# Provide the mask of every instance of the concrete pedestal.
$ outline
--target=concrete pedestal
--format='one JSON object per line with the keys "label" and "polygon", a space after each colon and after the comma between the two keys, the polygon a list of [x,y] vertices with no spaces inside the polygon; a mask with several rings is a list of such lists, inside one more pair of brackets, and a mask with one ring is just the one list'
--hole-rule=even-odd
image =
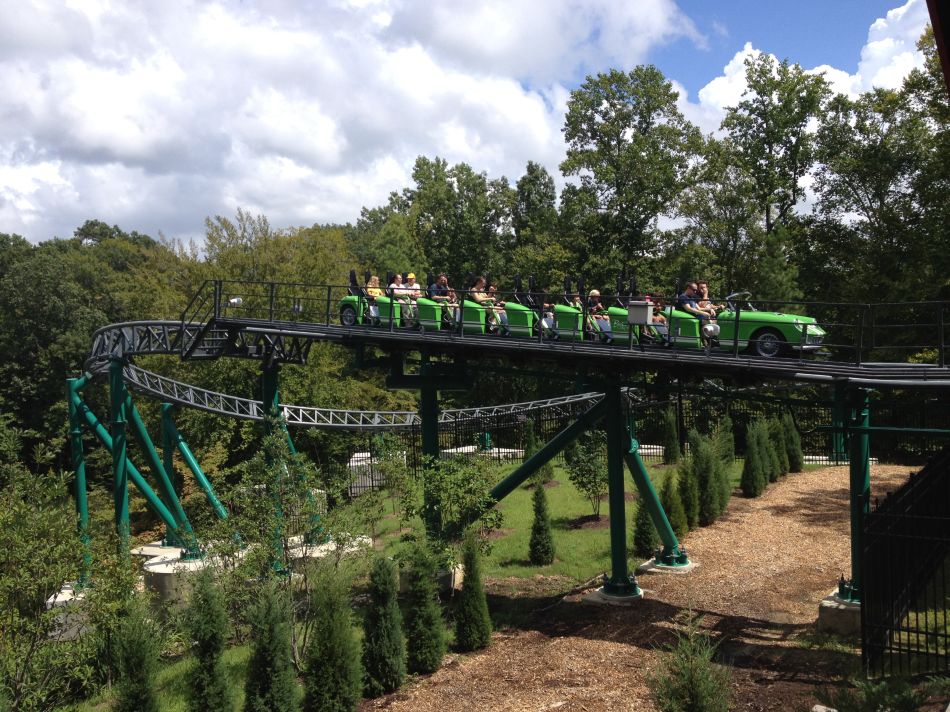
{"label": "concrete pedestal", "polygon": [[582,599],[583,603],[593,605],[624,606],[634,605],[642,599],[644,594],[642,590],[637,594],[631,595],[618,596],[605,593],[603,587],[597,589],[586,594]]}
{"label": "concrete pedestal", "polygon": [[154,593],[162,604],[177,606],[183,605],[187,600],[190,589],[189,579],[194,574],[210,565],[210,559],[191,559],[187,560],[177,559],[170,560],[158,558],[146,562],[143,567],[143,576],[145,589]]}
{"label": "concrete pedestal", "polygon": [[820,604],[817,625],[818,631],[842,636],[853,637],[861,636],[861,614],[860,603],[847,600],[840,597],[836,590],[823,599]]}
{"label": "concrete pedestal", "polygon": [[699,567],[699,563],[694,561],[684,565],[678,566],[670,566],[657,563],[655,559],[651,558],[636,568],[635,573],[638,576],[643,574],[654,573],[686,574],[694,570]]}

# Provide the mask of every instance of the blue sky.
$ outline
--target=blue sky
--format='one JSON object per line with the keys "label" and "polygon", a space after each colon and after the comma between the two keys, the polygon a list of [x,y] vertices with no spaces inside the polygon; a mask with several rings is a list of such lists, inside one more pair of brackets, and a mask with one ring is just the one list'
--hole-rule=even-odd
{"label": "blue sky", "polygon": [[657,49],[651,59],[668,76],[676,77],[693,95],[723,68],[746,41],[754,47],[810,68],[826,64],[853,74],[857,70],[861,50],[868,38],[868,29],[873,22],[898,5],[892,0],[797,0],[793,2],[779,2],[764,0],[681,0],[678,4],[708,40],[708,49],[698,49],[690,39],[684,38]]}
{"label": "blue sky", "polygon": [[87,219],[95,218],[152,235],[201,240],[205,216],[233,215],[239,207],[265,216],[277,227],[356,221],[361,207],[382,204],[389,193],[411,186],[411,169],[417,155],[438,156],[516,182],[529,159],[543,164],[563,187],[558,167],[564,157],[563,124],[567,99],[586,74],[654,62],[681,89],[680,110],[705,132],[716,132],[727,107],[738,102],[744,89],[744,60],[759,51],[790,59],[808,70],[822,69],[837,91],[856,95],[874,86],[895,87],[922,60],[914,45],[928,19],[925,0],[801,0],[797,2],[668,0],[300,0],[67,0],[7,2],[0,16],[0,217],[0,232],[16,232],[34,241],[68,236]]}

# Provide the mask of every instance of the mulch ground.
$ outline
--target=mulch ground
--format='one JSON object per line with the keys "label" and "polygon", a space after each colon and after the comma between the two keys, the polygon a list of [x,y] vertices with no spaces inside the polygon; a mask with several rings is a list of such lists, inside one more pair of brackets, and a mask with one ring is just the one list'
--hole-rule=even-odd
{"label": "mulch ground", "polygon": [[[491,610],[501,619],[511,618],[512,624],[495,633],[490,649],[473,655],[450,655],[437,673],[413,681],[396,694],[363,703],[361,710],[386,709],[417,712],[463,710],[655,710],[647,685],[688,610],[698,614],[732,667],[733,710],[808,710],[814,702],[814,690],[851,674],[857,662],[855,651],[810,646],[819,601],[833,589],[840,574],[849,570],[848,469],[840,466],[791,475],[774,484],[757,500],[734,496],[726,513],[716,524],[690,533],[684,540],[690,555],[701,567],[686,575],[650,574],[638,578],[646,597],[634,605],[622,608],[592,606],[583,602],[583,589],[567,579],[540,575],[530,579],[493,579],[486,582]],[[872,468],[873,496],[898,487],[906,478],[909,467],[877,466]]]}

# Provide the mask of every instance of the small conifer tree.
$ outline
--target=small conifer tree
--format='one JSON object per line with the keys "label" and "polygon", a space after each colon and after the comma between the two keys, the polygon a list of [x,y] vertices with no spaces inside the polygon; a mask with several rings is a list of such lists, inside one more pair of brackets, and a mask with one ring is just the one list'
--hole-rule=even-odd
{"label": "small conifer tree", "polygon": [[699,508],[698,517],[700,526],[707,526],[715,522],[719,512],[719,504],[721,488],[717,474],[718,470],[718,459],[708,438],[700,436],[695,440],[693,459],[693,466],[699,491]]}
{"label": "small conifer tree", "polygon": [[763,458],[766,464],[767,474],[767,480],[769,483],[777,481],[781,473],[781,467],[777,451],[773,440],[770,433],[769,421],[761,420],[762,425],[760,433],[761,442],[760,446],[764,454]]}
{"label": "small conifer tree", "polygon": [[669,472],[665,480],[660,495],[661,502],[674,532],[679,539],[687,534],[689,529],[686,515],[680,495],[680,490],[677,484],[675,473]]}
{"label": "small conifer tree", "polygon": [[788,456],[788,452],[785,433],[781,422],[778,418],[773,418],[768,421],[769,435],[772,442],[773,448],[776,453],[779,465],[780,475],[788,474],[790,465]]}
{"label": "small conifer tree", "polygon": [[304,712],[351,712],[356,709],[362,694],[363,682],[360,647],[354,631],[347,587],[342,582],[327,578],[321,586],[315,589],[310,607],[314,617],[305,658],[305,681]]}
{"label": "small conifer tree", "polygon": [[155,676],[159,654],[159,630],[149,616],[145,603],[137,599],[133,599],[126,604],[123,617],[116,630],[116,650],[118,669],[118,679],[115,690],[116,694],[116,702],[113,709],[119,712],[157,712],[158,708],[155,686]]}
{"label": "small conifer tree", "polygon": [[669,408],[664,411],[662,418],[662,429],[663,463],[666,465],[676,464],[682,456],[679,438],[676,413],[673,408]]}
{"label": "small conifer tree", "polygon": [[291,645],[290,614],[286,598],[274,582],[268,582],[262,587],[258,601],[251,609],[249,617],[251,629],[251,650],[245,687],[244,712],[291,712],[296,709],[296,686]]}
{"label": "small conifer tree", "polygon": [[223,660],[223,654],[227,642],[228,620],[223,593],[216,583],[211,569],[204,569],[197,574],[194,583],[191,600],[185,614],[185,627],[192,642],[194,660],[188,676],[189,708],[195,712],[213,712],[230,709],[232,704],[228,676]]}
{"label": "small conifer tree", "polygon": [[680,499],[684,509],[688,528],[693,529],[699,526],[699,490],[695,475],[692,456],[681,460],[678,469],[678,483],[680,495]]}
{"label": "small conifer tree", "polygon": [[761,421],[757,420],[750,423],[747,429],[745,458],[740,485],[743,493],[747,497],[757,497],[764,491],[768,478],[765,461],[766,453],[762,453],[761,438],[758,431],[761,427]]}
{"label": "small conifer tree", "polygon": [[717,458],[716,461],[716,480],[718,484],[718,505],[717,518],[723,514],[726,510],[732,493],[732,484],[730,476],[732,462]]}
{"label": "small conifer tree", "polygon": [[534,519],[532,526],[529,549],[529,559],[532,564],[538,566],[548,565],[554,562],[555,551],[545,488],[539,485],[533,493]]}
{"label": "small conifer tree", "polygon": [[407,596],[407,608],[404,621],[408,652],[407,661],[407,670],[412,673],[428,674],[437,670],[440,666],[446,650],[445,630],[434,581],[435,573],[432,557],[420,543],[411,549],[407,574],[409,581]]}
{"label": "small conifer tree", "polygon": [[731,463],[735,458],[734,428],[732,420],[727,413],[720,421],[716,429],[715,437],[717,454],[724,462]]}
{"label": "small conifer tree", "polygon": [[638,504],[633,526],[633,551],[637,556],[648,558],[653,556],[660,543],[659,537],[647,507],[641,498]]}
{"label": "small conifer tree", "polygon": [[794,419],[790,413],[785,413],[782,419],[784,432],[786,439],[786,446],[789,463],[789,472],[800,472],[803,470],[804,462],[800,435],[796,426]]}
{"label": "small conifer tree", "polygon": [[[480,570],[480,554],[478,541],[470,532],[465,538],[463,545],[463,557],[464,577],[462,589],[455,613],[455,632],[456,646],[460,651],[465,652],[486,648],[490,643],[492,626]],[[539,486],[538,490],[544,490],[543,486]]]}
{"label": "small conifer tree", "polygon": [[406,648],[402,625],[402,618],[397,599],[397,572],[392,560],[380,557],[374,562],[370,575],[370,605],[364,620],[363,664],[365,672],[365,691],[367,696],[375,697],[395,691],[402,685],[406,672]]}
{"label": "small conifer tree", "polygon": [[692,616],[687,624],[686,632],[677,635],[677,641],[661,665],[657,674],[648,680],[660,712],[728,712],[731,700],[730,677],[729,670],[714,663],[715,647],[699,626],[699,621]]}

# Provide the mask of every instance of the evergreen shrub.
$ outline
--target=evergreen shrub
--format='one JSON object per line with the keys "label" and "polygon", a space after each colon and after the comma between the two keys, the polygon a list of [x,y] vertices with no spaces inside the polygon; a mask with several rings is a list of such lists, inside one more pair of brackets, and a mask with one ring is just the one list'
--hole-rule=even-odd
{"label": "evergreen shrub", "polygon": [[[463,557],[464,577],[462,589],[455,612],[455,643],[459,651],[466,652],[486,648],[490,642],[492,627],[480,569],[480,552],[477,539],[470,532],[463,542]],[[539,486],[538,490],[543,491],[543,486]]]}
{"label": "evergreen shrub", "polygon": [[310,638],[305,657],[304,685],[305,691],[303,712],[354,712],[361,698],[363,682],[360,647],[353,626],[347,586],[343,582],[326,577],[321,586],[314,590],[310,607],[312,618]]}
{"label": "evergreen shrub", "polygon": [[686,517],[688,529],[694,529],[699,526],[699,490],[695,475],[692,456],[682,459],[678,468],[678,482],[680,498]]}
{"label": "evergreen shrub", "polygon": [[258,599],[249,612],[249,620],[251,632],[251,649],[245,686],[244,712],[291,712],[297,708],[295,675],[292,656],[290,611],[286,597],[275,582],[267,582],[260,590]]}
{"label": "evergreen shrub", "polygon": [[767,458],[768,454],[762,451],[762,442],[761,431],[764,426],[762,420],[754,420],[748,426],[746,436],[746,449],[743,469],[740,484],[743,494],[747,497],[756,497],[762,494],[768,481]]}
{"label": "evergreen shrub", "polygon": [[390,559],[380,557],[376,559],[371,569],[369,589],[370,603],[364,622],[363,664],[365,672],[365,692],[368,697],[375,697],[395,691],[402,685],[406,674],[406,648],[402,625],[402,615],[397,601],[398,579],[396,567]]}
{"label": "evergreen shrub", "polygon": [[648,558],[653,556],[660,543],[660,539],[646,505],[641,498],[638,503],[633,525],[633,553],[640,557]]}
{"label": "evergreen shrub", "polygon": [[661,503],[669,520],[671,527],[678,538],[685,536],[689,530],[686,513],[680,495],[680,488],[678,487],[676,473],[669,472],[664,482],[660,495]]}
{"label": "evergreen shrub", "polygon": [[786,437],[783,426],[780,420],[776,418],[773,418],[768,421],[769,433],[773,448],[776,453],[779,465],[780,475],[788,474],[790,470],[790,465]]}
{"label": "evergreen shrub", "polygon": [[446,650],[445,631],[435,583],[435,566],[431,555],[422,544],[417,543],[410,551],[407,573],[408,578],[407,607],[404,622],[408,652],[407,659],[407,670],[412,673],[428,674],[436,671],[440,666]]}
{"label": "evergreen shrub", "polygon": [[538,566],[548,565],[554,562],[555,552],[552,530],[545,489],[543,486],[539,486],[534,490],[533,499],[534,518],[532,526],[529,548],[529,559],[532,564]]}
{"label": "evergreen shrub", "polygon": [[804,467],[804,458],[802,450],[801,439],[793,417],[790,413],[785,413],[782,418],[784,432],[786,439],[786,446],[789,463],[789,472],[801,472]]}
{"label": "evergreen shrub", "polygon": [[662,431],[663,463],[666,465],[676,464],[680,459],[682,455],[679,438],[676,412],[673,408],[669,408],[664,411],[662,418]]}
{"label": "evergreen shrub", "polygon": [[730,675],[728,669],[718,665],[713,661],[715,648],[705,633],[700,630],[698,620],[692,616],[688,623],[686,632],[677,634],[677,641],[661,664],[658,673],[648,680],[658,708],[662,712],[728,712],[731,700]]}
{"label": "evergreen shrub", "polygon": [[116,701],[113,709],[117,712],[157,712],[158,708],[155,678],[160,650],[160,631],[149,615],[146,602],[133,598],[126,605],[123,616],[116,629],[115,634],[118,679],[115,688]]}
{"label": "evergreen shrub", "polygon": [[189,708],[195,712],[216,712],[231,709],[232,705],[229,680],[223,658],[223,654],[227,643],[228,621],[223,593],[215,581],[211,569],[202,569],[195,577],[190,601],[184,616],[185,628],[192,645],[194,660],[187,676],[188,684]]}

